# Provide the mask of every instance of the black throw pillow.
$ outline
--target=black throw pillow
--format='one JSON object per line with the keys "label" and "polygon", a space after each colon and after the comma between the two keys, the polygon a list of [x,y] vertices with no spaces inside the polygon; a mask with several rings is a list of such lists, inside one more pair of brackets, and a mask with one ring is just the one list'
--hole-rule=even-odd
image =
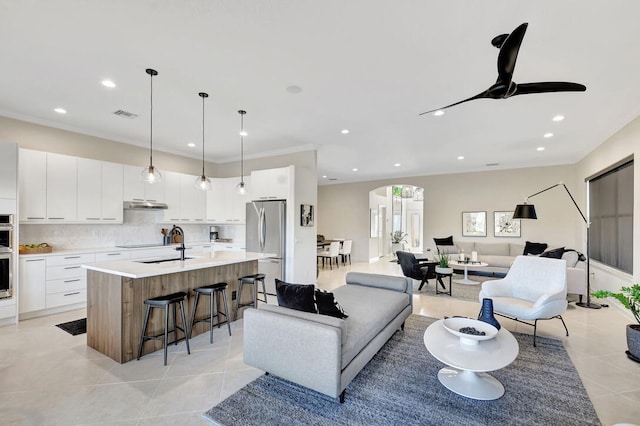
{"label": "black throw pillow", "polygon": [[538,243],[526,241],[524,251],[523,250],[523,255],[528,255],[530,254],[535,255],[539,255],[545,251],[548,246],[548,244],[544,243]]}
{"label": "black throw pillow", "polygon": [[307,285],[299,284],[293,284],[287,283],[278,279],[275,279],[276,285],[276,290],[278,305],[289,308],[306,312],[317,313],[314,301],[314,294],[315,286],[312,284]]}
{"label": "black throw pillow", "polygon": [[557,259],[561,259],[564,253],[564,247],[544,251],[540,256],[541,257],[553,258]]}
{"label": "black throw pillow", "polygon": [[327,290],[316,289],[315,292],[316,303],[318,308],[318,313],[322,315],[327,315],[343,319],[348,317],[335,299],[333,293],[325,291]]}
{"label": "black throw pillow", "polygon": [[448,236],[450,237],[442,238],[433,238],[434,242],[435,242],[436,246],[450,246],[454,245],[452,236]]}

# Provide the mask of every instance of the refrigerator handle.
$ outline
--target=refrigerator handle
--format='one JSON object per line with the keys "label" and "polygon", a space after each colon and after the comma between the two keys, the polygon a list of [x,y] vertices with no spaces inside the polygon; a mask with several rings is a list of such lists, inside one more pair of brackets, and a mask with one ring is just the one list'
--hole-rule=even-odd
{"label": "refrigerator handle", "polygon": [[258,234],[259,243],[261,251],[264,251],[265,244],[266,226],[265,214],[265,210],[263,207],[259,209],[258,226],[258,230],[259,236]]}

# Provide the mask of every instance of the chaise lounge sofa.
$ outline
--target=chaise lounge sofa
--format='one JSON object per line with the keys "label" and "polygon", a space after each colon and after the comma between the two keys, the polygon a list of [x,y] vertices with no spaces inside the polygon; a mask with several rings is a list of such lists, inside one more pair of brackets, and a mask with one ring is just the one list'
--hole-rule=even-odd
{"label": "chaise lounge sofa", "polygon": [[349,317],[344,319],[260,303],[257,309],[247,309],[244,314],[244,363],[334,398],[340,398],[340,402],[344,402],[346,387],[396,331],[403,327],[404,321],[412,312],[412,281],[403,277],[351,272],[346,275],[346,284],[333,291],[336,300]]}

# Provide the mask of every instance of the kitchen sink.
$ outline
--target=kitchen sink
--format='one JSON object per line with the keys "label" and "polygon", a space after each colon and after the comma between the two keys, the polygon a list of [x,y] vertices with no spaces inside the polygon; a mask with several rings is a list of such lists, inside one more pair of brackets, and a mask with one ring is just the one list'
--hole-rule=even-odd
{"label": "kitchen sink", "polygon": [[[168,262],[175,261],[179,261],[182,259],[179,257],[175,258],[165,258],[146,260],[140,261],[136,261],[137,263],[154,264]],[[185,260],[189,259],[193,259],[193,257],[185,257]]]}

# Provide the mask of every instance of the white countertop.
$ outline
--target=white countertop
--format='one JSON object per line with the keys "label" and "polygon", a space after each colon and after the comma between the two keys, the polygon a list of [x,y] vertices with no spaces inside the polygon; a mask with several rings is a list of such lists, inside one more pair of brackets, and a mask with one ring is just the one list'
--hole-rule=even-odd
{"label": "white countertop", "polygon": [[270,256],[269,254],[265,254],[250,252],[228,251],[225,250],[208,253],[190,253],[186,256],[193,258],[182,261],[178,260],[168,262],[147,264],[143,263],[139,260],[117,260],[92,263],[82,265],[85,269],[132,278],[141,278],[162,275],[206,268],[262,259]]}
{"label": "white countertop", "polygon": [[[142,246],[133,248],[131,247],[123,247],[113,246],[89,248],[67,248],[61,249],[54,247],[52,253],[24,254],[20,254],[20,256],[32,256],[41,257],[45,256],[66,255],[74,254],[97,253],[128,251],[158,249],[170,247],[177,247],[181,244],[177,243],[167,245],[163,245],[160,243],[156,245]],[[224,246],[222,245],[243,247],[244,243],[228,242],[223,242],[217,241],[213,242],[209,241],[199,241],[197,242],[188,242],[184,244],[188,248],[195,246],[201,246],[210,244],[220,246]]]}

